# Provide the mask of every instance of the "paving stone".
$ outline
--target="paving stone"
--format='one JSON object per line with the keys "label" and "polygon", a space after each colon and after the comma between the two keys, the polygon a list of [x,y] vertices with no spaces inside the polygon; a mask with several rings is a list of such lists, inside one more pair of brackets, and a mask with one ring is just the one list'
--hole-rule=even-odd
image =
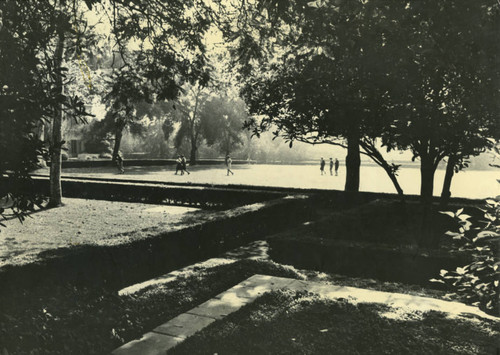
{"label": "paving stone", "polygon": [[187,313],[184,313],[172,319],[168,322],[154,329],[155,332],[177,337],[184,339],[194,334],[198,331],[202,329],[210,324],[215,321],[215,319],[203,316],[196,315]]}
{"label": "paving stone", "polygon": [[167,335],[155,333],[156,332],[150,332],[145,334],[139,339],[130,342],[113,351],[111,355],[151,355],[166,354],[166,351],[182,341],[183,341],[183,338],[175,337]]}
{"label": "paving stone", "polygon": [[270,287],[271,290],[275,290],[278,289],[283,288],[292,283],[295,279],[286,278],[264,275],[256,274],[238,285],[249,287],[248,286],[252,287],[261,286]]}
{"label": "paving stone", "polygon": [[233,297],[235,298],[222,300],[218,299],[212,299],[191,310],[186,313],[202,316],[209,317],[216,319],[220,319],[229,314],[237,310],[247,303],[250,303],[248,299],[243,298]]}
{"label": "paving stone", "polygon": [[293,282],[287,285],[287,288],[291,290],[300,291],[309,291],[309,288],[310,286],[307,281],[298,280],[294,280]]}
{"label": "paving stone", "polygon": [[335,285],[318,283],[316,282],[309,282],[307,288],[309,292],[318,294],[324,297],[337,298],[347,298],[350,294],[349,289],[345,287]]}
{"label": "paving stone", "polygon": [[254,299],[262,295],[266,292],[272,291],[273,287],[271,285],[267,285],[247,286],[237,285],[216,296],[216,298],[221,299],[227,299],[235,297],[239,297],[248,299],[249,301]]}

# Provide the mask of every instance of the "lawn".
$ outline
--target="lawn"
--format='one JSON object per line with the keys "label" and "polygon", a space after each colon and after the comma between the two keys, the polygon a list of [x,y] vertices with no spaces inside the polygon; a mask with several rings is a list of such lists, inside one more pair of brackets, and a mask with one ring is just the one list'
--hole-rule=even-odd
{"label": "lawn", "polygon": [[170,319],[196,306],[257,273],[294,278],[304,278],[301,274],[291,268],[270,262],[248,261],[241,261],[233,264],[195,269],[178,276],[174,281],[144,289],[131,295],[119,296],[117,292],[97,288],[93,289],[83,287],[47,285],[33,289],[5,294],[0,291],[0,353],[13,354],[107,354],[124,343],[132,340]]}
{"label": "lawn", "polygon": [[11,219],[3,222],[7,227],[0,227],[0,267],[9,264],[24,264],[40,260],[40,253],[45,251],[78,246],[91,245],[114,245],[177,229],[187,225],[191,225],[209,220],[214,216],[216,212],[183,207],[84,199],[64,198],[64,207],[40,210],[31,214],[21,223],[16,219]]}
{"label": "lawn", "polygon": [[[401,202],[387,199],[377,199],[373,201],[346,209],[325,209],[318,212],[323,216],[312,223],[300,227],[296,230],[283,232],[293,238],[302,239],[307,238],[317,239],[318,238],[382,244],[401,247],[416,247],[422,239],[423,232],[428,232],[434,243],[433,248],[440,248],[449,249],[449,241],[443,238],[444,232],[457,227],[449,217],[439,211],[454,211],[465,206],[451,205],[444,208],[437,205],[431,207],[428,220],[425,224],[429,229],[422,231],[423,211],[422,205],[418,202],[412,201]],[[478,210],[468,205],[465,213],[478,215]]]}
{"label": "lawn", "polygon": [[257,273],[291,278],[328,281],[340,285],[368,288],[390,292],[398,292],[440,298],[446,295],[442,292],[404,284],[378,282],[374,280],[347,277],[322,273],[300,271],[268,261],[242,260],[229,264],[192,267],[181,273],[172,281],[161,284],[154,284],[135,293],[119,296],[117,292],[98,288],[47,285],[33,289],[5,294],[0,291],[0,337],[1,351],[5,348],[9,354],[106,354],[123,344],[136,338],[174,317],[200,304]]}
{"label": "lawn", "polygon": [[449,318],[446,314],[439,312],[414,312],[402,309],[392,308],[382,304],[352,303],[345,299],[335,300],[327,300],[306,292],[278,291],[264,295],[255,301],[223,319],[210,325],[168,352],[173,355],[190,354],[348,354],[494,354],[498,352],[499,322],[469,318]]}
{"label": "lawn", "polygon": [[[256,273],[295,278],[304,278],[328,281],[342,285],[444,298],[444,292],[414,286],[314,272],[304,272],[272,262],[243,260],[231,264],[191,269],[168,283],[152,286],[130,295],[119,296],[116,291],[94,287],[76,287],[72,285],[45,285],[24,290],[17,290],[10,293],[0,290],[0,352],[11,354],[107,354],[112,350],[235,285]],[[397,320],[423,339],[434,339],[449,329],[460,328],[464,324],[476,324],[476,328],[470,326],[460,334],[477,331],[477,339],[484,339],[484,344],[460,343],[456,346],[467,353],[482,352],[492,340],[483,330],[495,333],[495,325],[465,320],[455,323],[438,314],[410,315],[412,322],[380,317],[381,307],[345,304],[333,305],[319,305],[311,295],[300,296],[281,294],[284,307],[292,303],[300,305],[303,299],[310,299],[315,306],[306,312],[313,315],[307,322],[316,322],[315,314],[336,311],[342,323],[353,324],[371,322],[380,328],[380,336],[386,337],[395,327]],[[349,238],[355,235],[361,240],[371,237],[369,232],[357,236],[356,228],[360,230],[372,219],[377,243],[399,244],[400,231],[387,236],[383,233],[402,221],[391,217],[389,212],[397,211],[397,204],[377,201],[370,205],[357,207],[351,210],[334,212],[322,221],[304,226],[310,235],[303,233],[302,229],[294,230],[292,234],[308,237]],[[113,203],[112,219],[106,220],[97,218],[103,212],[97,208],[92,209],[91,200],[84,206],[101,223],[120,223],[145,233],[151,230],[177,228],[186,223],[199,222],[211,216],[194,212],[170,218],[170,223],[162,223],[162,219],[171,217],[162,211],[153,211],[154,219],[146,209],[158,207],[149,205]],[[76,232],[64,235],[85,238],[91,243],[113,243],[122,239],[125,235],[108,235],[109,230],[102,229],[103,235],[99,236],[100,224],[93,226],[93,233],[83,236],[77,233],[82,229],[80,223],[68,224]],[[347,226],[359,216],[364,220],[342,234],[332,233],[332,228]],[[293,341],[293,346],[305,346],[300,341],[302,335],[288,335]],[[404,346],[405,335],[410,338],[409,331],[395,340],[395,346]],[[318,323],[319,329],[329,331],[312,333],[322,337],[333,329]],[[438,335],[429,334],[429,324],[441,326]],[[52,222],[65,216],[56,213],[62,213],[63,209],[53,209]],[[439,353],[441,348],[430,341],[426,350]],[[44,236],[34,230],[29,238],[48,238],[50,233]],[[49,238],[50,243],[69,243],[65,240]],[[71,206],[65,212],[72,213],[71,208],[75,208],[75,216],[80,205]],[[354,332],[352,337],[359,336],[362,345],[364,336]],[[43,217],[45,212],[35,213],[34,218]],[[255,324],[260,326],[261,319],[257,317]],[[388,322],[387,329],[379,326]],[[131,209],[123,214],[123,208]],[[127,220],[119,220],[125,215]]]}

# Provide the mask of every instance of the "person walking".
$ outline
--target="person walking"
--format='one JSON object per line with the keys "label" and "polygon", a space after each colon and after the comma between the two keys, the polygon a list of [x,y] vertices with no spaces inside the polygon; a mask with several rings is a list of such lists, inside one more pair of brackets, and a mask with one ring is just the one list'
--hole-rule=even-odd
{"label": "person walking", "polygon": [[182,167],[181,167],[183,172],[186,172],[189,176],[190,172],[187,169],[187,161],[184,155],[182,155],[181,158],[182,163]]}
{"label": "person walking", "polygon": [[325,167],[325,159],[324,161],[323,157],[321,157],[320,162],[320,169],[321,175],[324,175],[325,173],[324,169]]}
{"label": "person walking", "polygon": [[340,164],[337,158],[335,160],[335,165],[334,163],[335,167],[335,176],[338,176],[339,163]]}
{"label": "person walking", "polygon": [[333,173],[333,169],[334,163],[332,158],[330,158],[329,163],[329,168],[330,174],[332,177]]}
{"label": "person walking", "polygon": [[124,174],[123,158],[120,151],[119,150],[116,156],[115,161],[120,174]]}
{"label": "person walking", "polygon": [[178,155],[177,159],[176,160],[176,170],[175,175],[178,175],[179,170],[183,176],[184,172],[182,168],[182,160],[181,155]]}
{"label": "person walking", "polygon": [[227,169],[227,176],[229,176],[230,172],[233,176],[234,174],[235,173],[231,170],[232,164],[232,160],[229,154],[226,157],[225,161]]}

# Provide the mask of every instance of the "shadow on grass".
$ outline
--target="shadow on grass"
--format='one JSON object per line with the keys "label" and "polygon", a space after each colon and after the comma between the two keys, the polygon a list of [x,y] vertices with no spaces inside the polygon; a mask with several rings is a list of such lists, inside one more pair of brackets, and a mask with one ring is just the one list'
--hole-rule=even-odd
{"label": "shadow on grass", "polygon": [[474,319],[457,318],[452,319],[440,312],[406,312],[380,304],[352,304],[347,300],[326,300],[312,294],[287,291],[278,291],[267,294],[223,319],[214,323],[168,352],[171,354],[304,354],[372,354],[388,353],[399,354],[494,354],[498,344],[498,322]]}
{"label": "shadow on grass", "polygon": [[29,290],[14,290],[9,293],[0,293],[0,352],[7,354],[47,354],[56,355],[79,354],[109,354],[112,350],[154,328],[168,320],[200,304],[257,273],[293,278],[301,278],[300,274],[289,268],[268,262],[248,261],[240,261],[229,265],[201,268],[179,275],[176,279],[165,284],[145,288],[134,294],[120,297],[115,291],[101,288],[97,285],[84,287],[71,284],[42,284]]}

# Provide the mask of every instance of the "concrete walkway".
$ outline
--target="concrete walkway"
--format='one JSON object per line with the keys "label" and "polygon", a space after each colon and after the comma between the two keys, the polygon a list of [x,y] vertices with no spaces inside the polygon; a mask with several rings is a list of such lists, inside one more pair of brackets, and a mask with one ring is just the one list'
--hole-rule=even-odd
{"label": "concrete walkway", "polygon": [[113,355],[142,355],[165,354],[168,350],[216,320],[221,319],[251,302],[264,293],[284,288],[296,291],[307,291],[329,299],[346,298],[352,303],[383,303],[392,307],[424,312],[433,310],[447,313],[451,316],[472,315],[488,319],[499,320],[498,318],[488,315],[474,307],[469,306],[456,302],[451,302],[430,298],[356,288],[340,286],[318,282],[305,281],[257,274],[196,307],[172,319],[164,324],[145,334],[139,339],[132,341],[113,351]]}

